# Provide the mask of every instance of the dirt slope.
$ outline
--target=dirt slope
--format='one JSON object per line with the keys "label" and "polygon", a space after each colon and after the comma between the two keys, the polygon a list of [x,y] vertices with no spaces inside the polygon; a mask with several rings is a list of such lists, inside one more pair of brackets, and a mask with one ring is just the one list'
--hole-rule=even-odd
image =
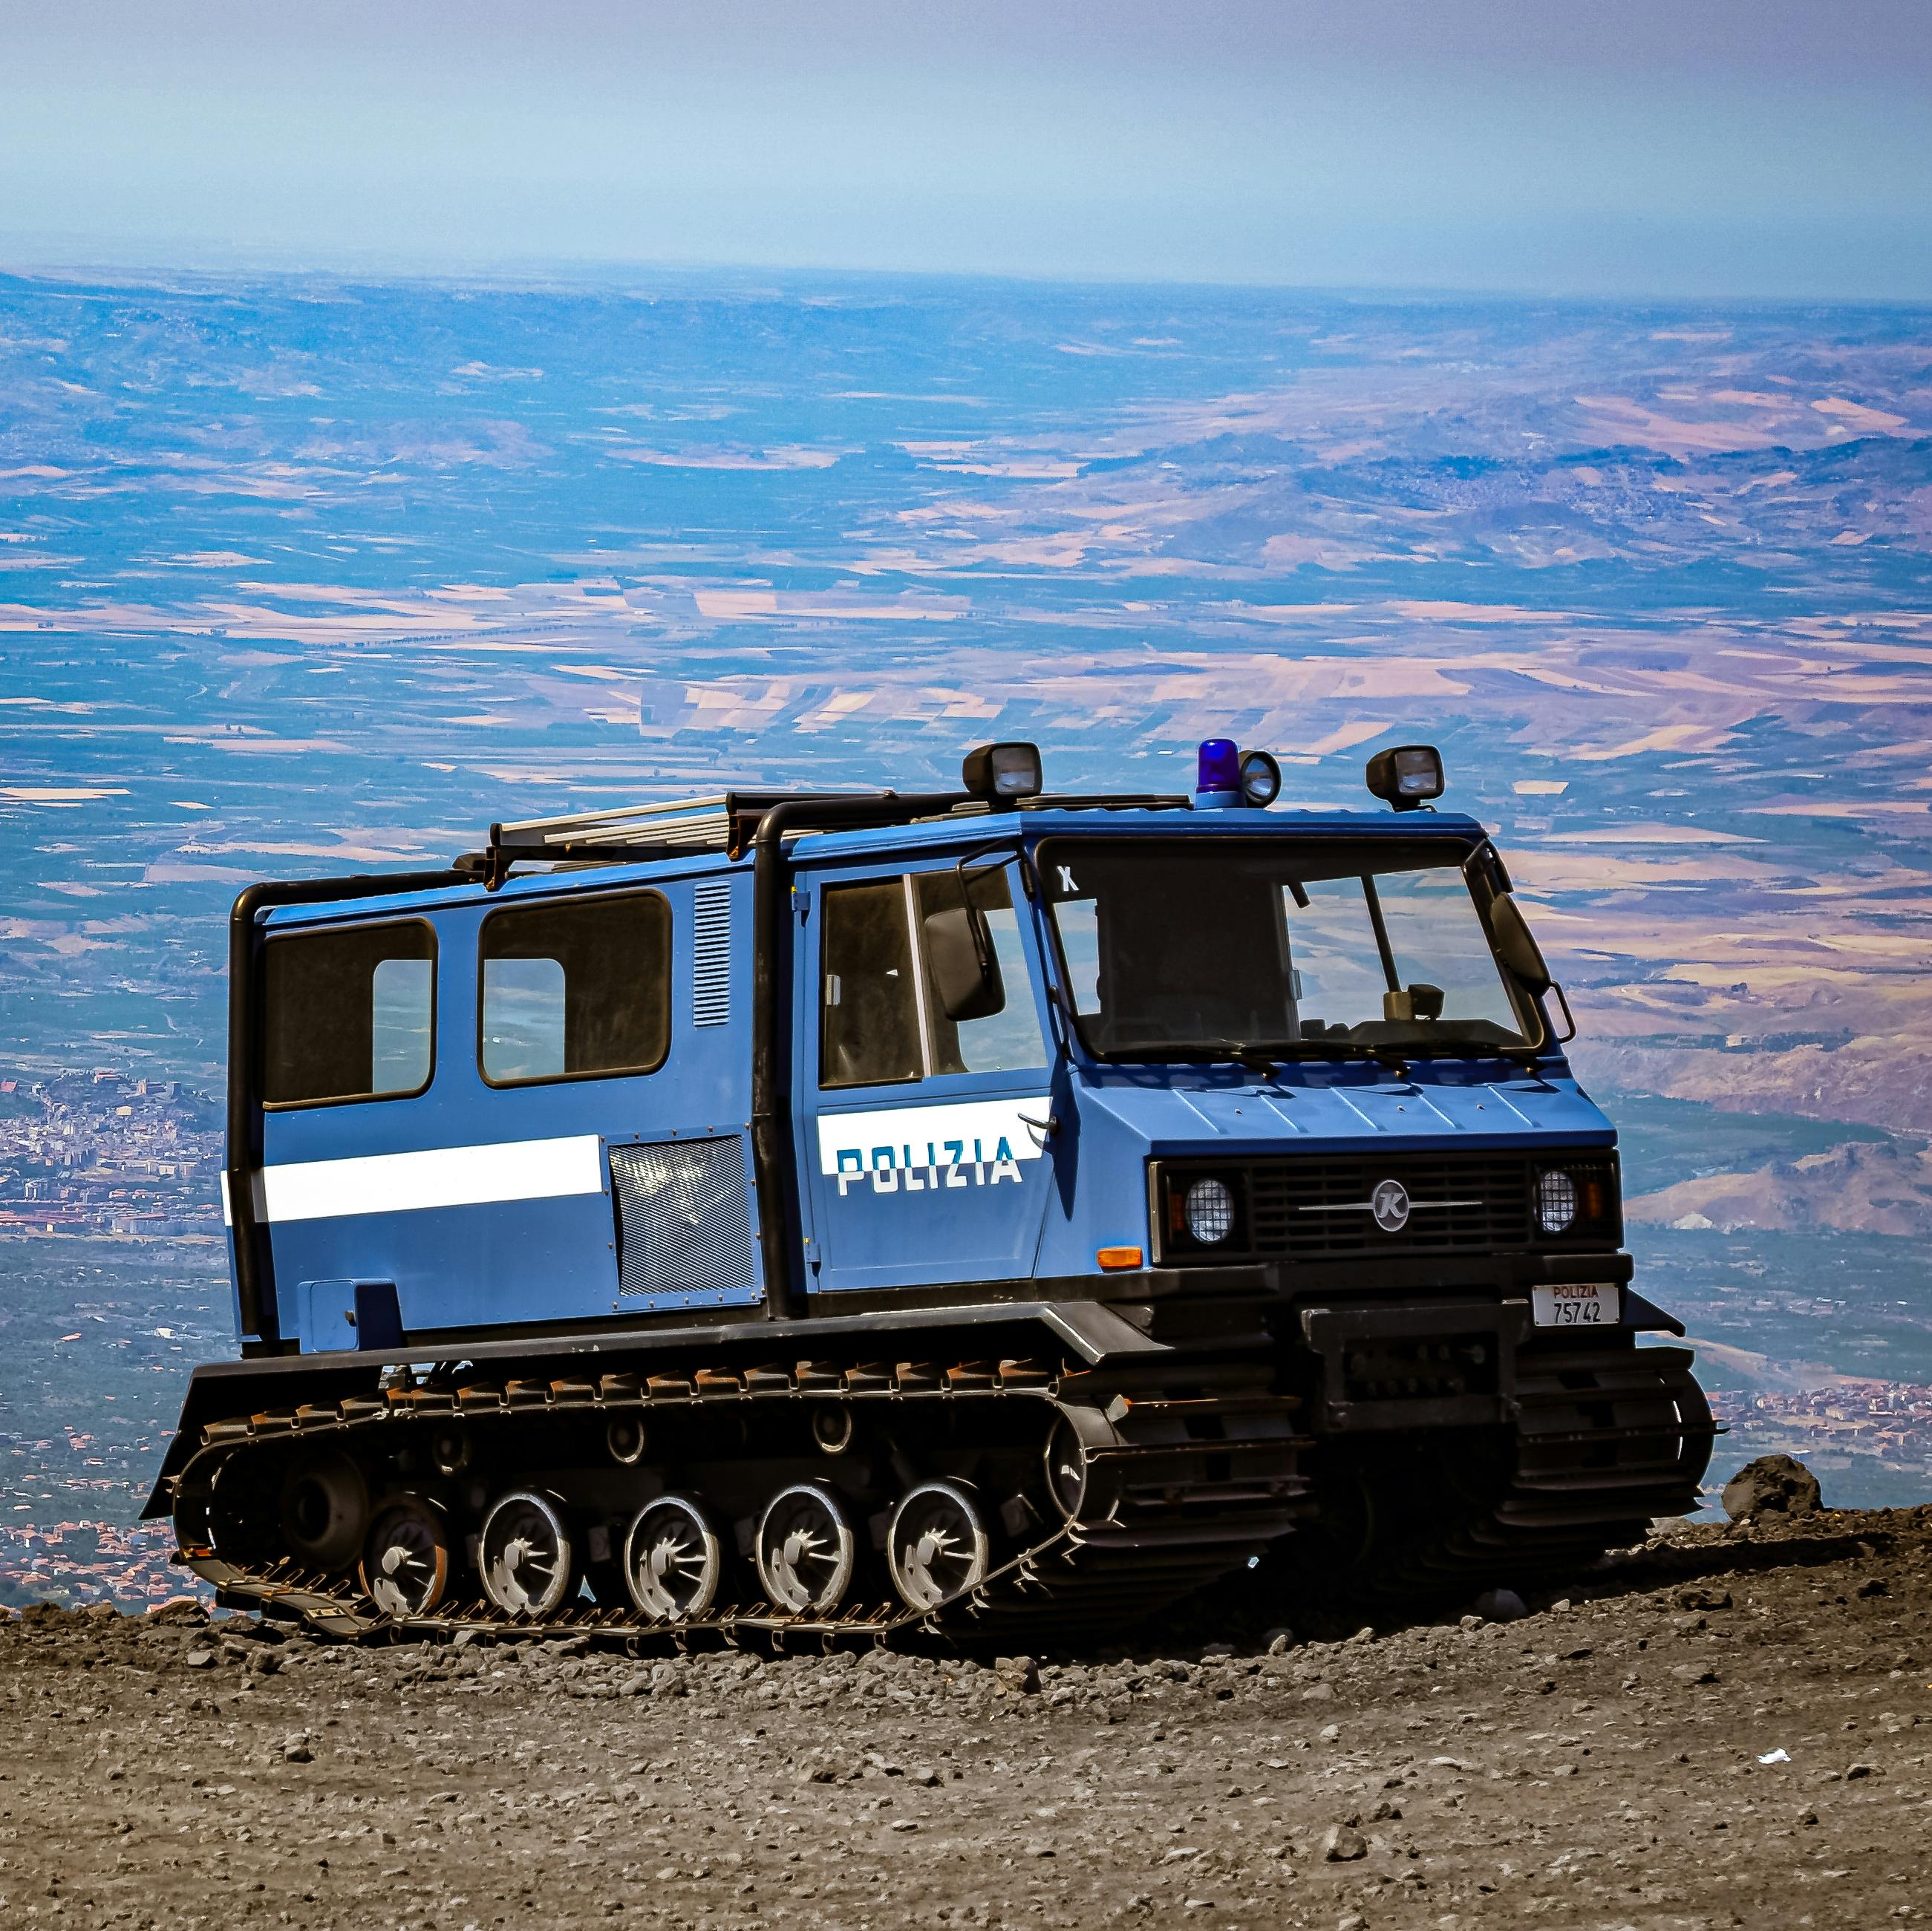
{"label": "dirt slope", "polygon": [[1772,1529],[1682,1528],[1577,1580],[1569,1597],[1515,1623],[1425,1627],[1204,1658],[1201,1647],[1034,1667],[920,1658],[625,1660],[548,1648],[339,1650],[252,1634],[253,1625],[36,1612],[0,1626],[0,1925],[469,1926],[1310,1925],[1340,1931],[1412,1926],[1869,1927],[1932,1914],[1932,1508],[1884,1513],[1830,1513]]}

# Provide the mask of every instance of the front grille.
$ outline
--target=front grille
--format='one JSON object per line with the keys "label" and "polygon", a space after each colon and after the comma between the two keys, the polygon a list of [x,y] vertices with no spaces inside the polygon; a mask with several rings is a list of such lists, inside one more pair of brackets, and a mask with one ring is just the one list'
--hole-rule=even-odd
{"label": "front grille", "polygon": [[[1485,1250],[1527,1246],[1531,1239],[1531,1164],[1520,1156],[1397,1156],[1378,1159],[1287,1159],[1256,1162],[1246,1167],[1250,1245],[1256,1255],[1299,1258],[1382,1252]],[[1378,1183],[1396,1181],[1407,1191],[1411,1209],[1405,1226],[1386,1231],[1366,1207]]]}

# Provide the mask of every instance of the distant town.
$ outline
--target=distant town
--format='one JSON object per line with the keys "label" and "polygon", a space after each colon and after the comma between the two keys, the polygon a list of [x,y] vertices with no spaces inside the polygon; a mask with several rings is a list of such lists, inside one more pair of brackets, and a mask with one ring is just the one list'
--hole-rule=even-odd
{"label": "distant town", "polygon": [[219,1234],[220,1121],[215,1102],[175,1081],[131,1077],[109,1068],[39,1074],[16,1071],[0,1077],[0,1234],[135,1237]]}
{"label": "distant town", "polygon": [[1748,1429],[1754,1441],[1801,1459],[1835,1450],[1871,1458],[1889,1467],[1932,1471],[1932,1385],[1846,1378],[1820,1387],[1713,1397],[1719,1420]]}
{"label": "distant town", "polygon": [[207,1598],[207,1589],[171,1561],[175,1537],[168,1525],[134,1527],[77,1521],[42,1525],[0,1523],[0,1609],[51,1599],[71,1604],[110,1600],[128,1612],[152,1607],[186,1594]]}

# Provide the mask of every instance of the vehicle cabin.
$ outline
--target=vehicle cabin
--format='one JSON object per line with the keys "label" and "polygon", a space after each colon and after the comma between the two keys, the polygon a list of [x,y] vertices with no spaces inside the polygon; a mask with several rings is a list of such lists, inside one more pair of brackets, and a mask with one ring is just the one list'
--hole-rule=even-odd
{"label": "vehicle cabin", "polygon": [[[1550,983],[1484,829],[1467,817],[1412,808],[1441,790],[1440,763],[1408,748],[1378,785],[1396,813],[1268,810],[1279,776],[1217,743],[1192,795],[1046,797],[1029,746],[990,747],[968,760],[967,791],[928,796],[745,793],[493,827],[488,846],[444,873],[251,887],[236,907],[228,1201],[244,1352],[372,1350],[767,1305],[778,1314],[1015,1294],[1022,1286],[1121,1294],[1119,1276],[1256,1247],[1227,1186],[1157,1198],[1160,1162],[1242,1150],[1316,1153],[1371,1126],[1381,1147],[1612,1142],[1607,1123],[1567,1080],[1543,1078],[1508,1118],[1477,1117],[1495,1081],[1564,1070],[1542,1003]],[[1265,1072],[1272,1091],[1230,1107]]]}

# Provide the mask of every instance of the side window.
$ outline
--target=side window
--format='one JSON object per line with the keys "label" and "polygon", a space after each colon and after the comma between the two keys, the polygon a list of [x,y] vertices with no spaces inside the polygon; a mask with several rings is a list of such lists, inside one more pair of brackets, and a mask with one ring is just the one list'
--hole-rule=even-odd
{"label": "side window", "polygon": [[479,1063],[485,1080],[499,1085],[648,1072],[662,1063],[669,1048],[671,914],[666,899],[653,892],[547,901],[493,913],[484,921],[480,938]]}
{"label": "side window", "polygon": [[1506,987],[1496,970],[1495,956],[1459,871],[1443,868],[1381,874],[1374,881],[1400,977],[1406,984],[1418,979],[1435,982],[1445,994],[1442,1017],[1464,1022],[1486,1021],[1520,1036],[1524,1018],[1512,1008]]}
{"label": "side window", "polygon": [[563,964],[557,958],[487,957],[483,964],[482,1063],[487,1078],[497,1082],[561,1078],[566,1073],[566,978]]}
{"label": "side window", "polygon": [[1070,863],[1054,863],[1050,868],[1053,875],[1049,895],[1076,1009],[1084,1017],[1100,1014],[1098,900],[1078,883]]}
{"label": "side window", "polygon": [[907,900],[903,880],[897,879],[831,888],[824,893],[821,964],[820,1084],[835,1087],[916,1081],[922,1075],[923,1064]]}
{"label": "side window", "polygon": [[430,1084],[434,1063],[435,937],[428,924],[411,921],[271,937],[263,949],[262,1098],[268,1107],[398,1096],[422,1092]]}
{"label": "side window", "polygon": [[[1045,1066],[1046,1055],[1024,950],[1004,868],[972,876],[971,901],[986,919],[1004,997],[999,1009],[982,1018],[956,1021],[946,1017],[928,972],[922,978],[932,1048],[930,1072],[939,1074],[1023,1070]],[[958,874],[950,870],[917,874],[914,880],[921,917],[959,904]]]}
{"label": "side window", "polygon": [[1005,872],[997,869],[976,875],[972,886],[974,904],[986,916],[1001,980],[1002,1003],[990,1015],[956,1021],[946,1016],[915,940],[928,914],[958,907],[957,874],[951,868],[826,889],[821,948],[820,1086],[825,1088],[911,1082],[930,1076],[1027,1069],[1047,1063],[1028,968]]}

